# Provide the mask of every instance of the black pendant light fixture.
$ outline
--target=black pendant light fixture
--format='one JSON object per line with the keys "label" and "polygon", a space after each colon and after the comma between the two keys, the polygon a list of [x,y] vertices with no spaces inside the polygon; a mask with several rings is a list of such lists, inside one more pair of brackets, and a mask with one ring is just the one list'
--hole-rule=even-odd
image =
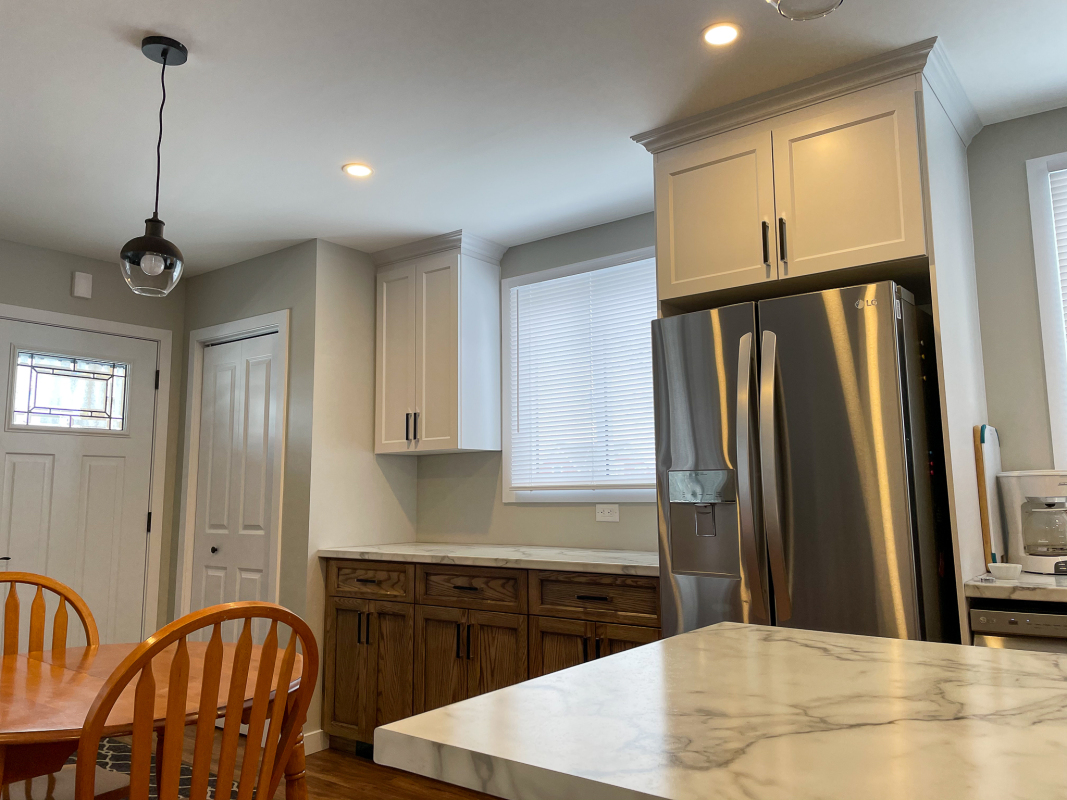
{"label": "black pendant light fixture", "polygon": [[155,191],[155,204],[152,217],[145,221],[145,234],[130,240],[122,247],[120,263],[124,279],[134,292],[141,295],[159,297],[166,296],[179,281],[184,267],[184,258],[178,247],[163,237],[164,222],[158,218],[161,151],[163,128],[163,111],[166,100],[165,73],[167,67],[179,66],[187,62],[188,54],[187,48],[176,40],[161,36],[149,36],[142,40],[141,47],[143,54],[151,60],[162,65],[161,76],[162,99],[159,112],[159,133],[156,150],[157,160]]}

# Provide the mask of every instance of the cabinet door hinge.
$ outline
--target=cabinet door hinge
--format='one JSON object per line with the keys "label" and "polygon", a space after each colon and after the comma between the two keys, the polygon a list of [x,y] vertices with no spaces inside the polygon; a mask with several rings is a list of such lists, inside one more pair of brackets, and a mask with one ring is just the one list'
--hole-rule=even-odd
{"label": "cabinet door hinge", "polygon": [[159,370],[155,370],[155,381],[154,386],[155,390],[159,390],[159,384],[160,374]]}
{"label": "cabinet door hinge", "polygon": [[147,525],[146,532],[149,533],[151,532],[152,517],[152,513],[150,510],[147,515]]}

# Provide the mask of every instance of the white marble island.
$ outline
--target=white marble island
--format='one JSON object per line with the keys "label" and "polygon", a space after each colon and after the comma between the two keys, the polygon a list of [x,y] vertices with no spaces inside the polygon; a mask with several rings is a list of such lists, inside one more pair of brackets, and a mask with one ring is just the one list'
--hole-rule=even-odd
{"label": "white marble island", "polygon": [[505,798],[599,800],[610,798],[670,798],[674,800],[814,800],[1067,798],[1067,656],[914,642],[724,623],[579,666],[379,728],[375,736],[375,761]]}

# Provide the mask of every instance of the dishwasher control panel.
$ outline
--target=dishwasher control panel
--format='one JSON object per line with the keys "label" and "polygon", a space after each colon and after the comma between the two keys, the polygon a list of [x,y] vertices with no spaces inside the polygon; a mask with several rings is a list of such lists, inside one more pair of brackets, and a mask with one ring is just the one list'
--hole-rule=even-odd
{"label": "dishwasher control panel", "polygon": [[997,610],[971,609],[970,614],[971,629],[974,633],[1042,637],[1067,638],[1067,614],[1033,613],[1021,613]]}

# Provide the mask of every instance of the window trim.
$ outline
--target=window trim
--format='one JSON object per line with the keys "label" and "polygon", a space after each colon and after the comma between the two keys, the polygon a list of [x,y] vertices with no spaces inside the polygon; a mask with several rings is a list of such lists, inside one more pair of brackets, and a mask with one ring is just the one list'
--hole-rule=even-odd
{"label": "window trim", "polygon": [[1054,469],[1067,469],[1067,331],[1061,294],[1060,277],[1049,178],[1050,173],[1067,169],[1067,152],[1027,160],[1026,164],[1042,342],[1054,465]]}
{"label": "window trim", "polygon": [[511,289],[522,286],[655,258],[655,246],[650,246],[607,256],[516,276],[501,281],[501,401],[502,453],[501,494],[503,503],[655,503],[657,490],[653,487],[639,488],[564,489],[511,490],[511,340]]}

